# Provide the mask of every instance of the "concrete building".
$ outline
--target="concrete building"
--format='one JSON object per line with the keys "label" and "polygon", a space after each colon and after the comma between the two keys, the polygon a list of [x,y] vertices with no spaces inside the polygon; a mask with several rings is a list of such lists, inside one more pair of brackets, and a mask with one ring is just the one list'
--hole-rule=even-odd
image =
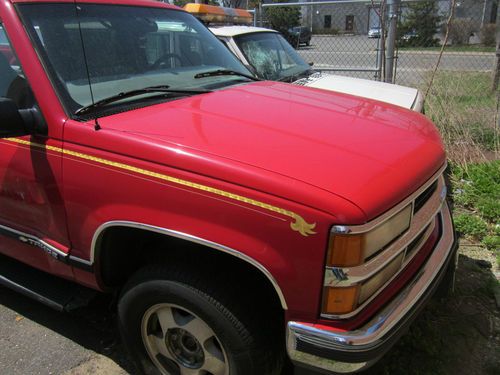
{"label": "concrete building", "polygon": [[[332,33],[366,34],[370,28],[379,26],[380,22],[378,1],[359,1],[347,2],[344,0],[339,0],[338,4],[332,3],[333,0],[326,4],[318,4],[318,0],[313,5],[301,7],[302,19],[302,25],[311,27],[314,33]],[[478,32],[484,24],[496,22],[499,0],[458,0],[456,3],[455,18],[459,18],[470,19],[474,24]],[[443,16],[447,16],[449,13],[451,1],[447,0],[435,0],[438,4],[439,13]],[[405,15],[411,2],[407,1],[402,1],[401,6],[401,18]],[[272,0],[265,0],[264,3],[268,2],[272,2]]]}
{"label": "concrete building", "polygon": [[366,34],[369,28],[379,24],[379,18],[376,13],[370,2],[363,3],[357,2],[351,3],[327,4],[318,4],[302,7],[302,13],[303,25],[312,26],[313,33],[339,33]]}

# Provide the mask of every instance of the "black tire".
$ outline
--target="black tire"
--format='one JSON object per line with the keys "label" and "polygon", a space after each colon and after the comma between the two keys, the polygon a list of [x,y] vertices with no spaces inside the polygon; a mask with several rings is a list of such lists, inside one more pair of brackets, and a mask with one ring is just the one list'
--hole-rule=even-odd
{"label": "black tire", "polygon": [[[223,375],[232,375],[279,374],[284,357],[283,350],[276,342],[282,341],[269,336],[271,332],[255,316],[255,307],[242,309],[227,285],[219,285],[207,274],[205,278],[195,271],[185,271],[176,267],[150,267],[138,271],[126,285],[118,303],[118,315],[120,331],[125,345],[141,372],[147,374],[163,374],[182,375],[186,373],[180,370],[187,367],[209,370],[206,374]],[[203,329],[191,329],[195,324]],[[169,320],[167,316],[175,318]]]}

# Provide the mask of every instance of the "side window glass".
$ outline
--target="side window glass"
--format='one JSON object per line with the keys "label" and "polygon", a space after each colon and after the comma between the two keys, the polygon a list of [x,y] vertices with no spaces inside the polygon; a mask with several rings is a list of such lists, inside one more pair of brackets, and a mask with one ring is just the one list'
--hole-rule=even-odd
{"label": "side window glass", "polygon": [[26,79],[25,78],[19,63],[12,48],[5,30],[1,22],[0,24],[0,97],[6,97],[12,99],[20,109],[33,107],[35,103],[33,94]]}

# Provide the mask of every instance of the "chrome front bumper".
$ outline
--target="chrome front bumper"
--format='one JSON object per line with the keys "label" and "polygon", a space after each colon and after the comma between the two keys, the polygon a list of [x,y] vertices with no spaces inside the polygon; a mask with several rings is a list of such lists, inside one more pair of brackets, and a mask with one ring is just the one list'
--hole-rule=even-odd
{"label": "chrome front bumper", "polygon": [[456,261],[456,251],[457,245],[452,221],[448,205],[444,204],[439,214],[441,225],[441,236],[429,258],[412,280],[398,295],[363,326],[354,331],[338,332],[315,328],[314,325],[292,321],[287,324],[287,350],[291,359],[295,364],[312,368],[328,373],[351,373],[367,367],[380,358],[396,341],[404,332],[436,288],[446,271],[450,261]]}

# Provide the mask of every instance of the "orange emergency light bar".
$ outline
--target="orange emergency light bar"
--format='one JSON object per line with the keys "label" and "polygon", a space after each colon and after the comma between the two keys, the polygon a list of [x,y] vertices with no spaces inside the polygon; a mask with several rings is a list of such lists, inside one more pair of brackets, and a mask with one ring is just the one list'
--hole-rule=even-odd
{"label": "orange emergency light bar", "polygon": [[253,20],[253,17],[251,13],[244,9],[239,9],[222,7],[204,4],[188,3],[182,8],[186,11],[192,14],[204,22],[209,23],[241,24],[252,24]]}

